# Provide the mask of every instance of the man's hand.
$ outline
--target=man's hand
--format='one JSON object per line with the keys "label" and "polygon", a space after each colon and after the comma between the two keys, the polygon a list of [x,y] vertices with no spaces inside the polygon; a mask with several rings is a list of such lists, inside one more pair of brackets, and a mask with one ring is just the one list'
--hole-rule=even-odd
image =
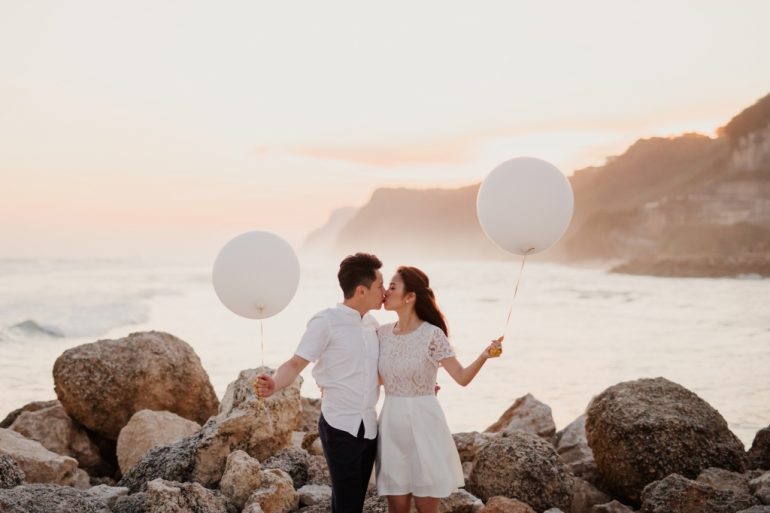
{"label": "man's hand", "polygon": [[270,375],[264,374],[258,375],[253,384],[255,392],[258,397],[265,398],[270,397],[275,391],[275,383],[273,379]]}

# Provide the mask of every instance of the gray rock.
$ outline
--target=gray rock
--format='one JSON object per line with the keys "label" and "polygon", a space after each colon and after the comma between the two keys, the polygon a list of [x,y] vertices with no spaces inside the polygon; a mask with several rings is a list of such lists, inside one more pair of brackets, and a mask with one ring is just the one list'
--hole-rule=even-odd
{"label": "gray rock", "polygon": [[738,511],[737,513],[770,513],[770,506],[765,505],[759,506],[760,505],[756,506],[753,506],[750,508]]}
{"label": "gray rock", "polygon": [[591,508],[590,513],[634,513],[634,510],[628,506],[625,505],[616,500],[612,501],[604,504],[596,505]]}
{"label": "gray rock", "polygon": [[102,340],[68,349],[55,362],[53,371],[56,394],[69,415],[87,428],[111,440],[116,440],[121,429],[126,425],[133,414],[143,409],[168,411],[202,424],[217,411],[218,401],[208,377],[192,347],[170,334],[152,331],[132,334],[119,340]]}
{"label": "gray rock", "polygon": [[587,438],[593,453],[602,484],[615,496],[633,505],[639,505],[641,492],[646,485],[676,472],[693,479],[704,469],[714,467],[743,472],[746,466],[746,457],[740,440],[730,431],[721,415],[698,396],[681,386],[663,378],[655,378],[621,383],[609,388],[593,399],[587,410],[586,428]]}
{"label": "gray rock", "polygon": [[302,506],[316,506],[318,505],[330,508],[332,491],[330,486],[326,485],[305,485],[297,490],[301,507]]}
{"label": "gray rock", "polygon": [[766,472],[750,480],[749,484],[750,490],[759,500],[763,505],[770,505],[770,472]]}
{"label": "gray rock", "polygon": [[121,472],[125,474],[152,448],[170,444],[178,441],[199,431],[202,427],[195,422],[183,418],[173,413],[166,411],[140,410],[133,415],[127,424],[120,432],[117,442],[117,457]]}
{"label": "gray rock", "polygon": [[770,425],[768,428],[761,429],[755,436],[751,447],[748,452],[749,468],[755,469],[770,470]]}
{"label": "gray rock", "polygon": [[217,492],[203,487],[198,483],[180,483],[156,479],[147,484],[147,513],[180,513],[187,512],[228,513],[227,501]]}
{"label": "gray rock", "polygon": [[[176,442],[165,446],[154,448],[147,452],[137,464],[132,467],[126,475],[118,482],[119,486],[129,488],[131,494],[145,490],[146,483],[158,478],[170,481],[185,482],[192,480],[195,468],[197,447],[203,435],[202,431]],[[213,419],[210,423],[214,423]]]}
{"label": "gray rock", "polygon": [[700,473],[696,481],[710,486],[715,489],[734,492],[738,494],[751,494],[749,483],[749,479],[748,475],[716,468],[709,468]]}
{"label": "gray rock", "polygon": [[707,485],[687,478],[678,474],[672,474],[663,479],[649,484],[642,492],[640,513],[736,513],[742,509],[746,509],[758,503],[756,498],[748,494],[740,494],[730,491],[719,490]]}
{"label": "gray rock", "polygon": [[588,444],[585,428],[586,415],[582,415],[556,434],[555,440],[554,444],[559,455],[573,474],[593,484],[597,483],[598,474],[592,451]]}
{"label": "gray rock", "polygon": [[452,434],[459,455],[462,463],[472,462],[476,459],[476,455],[480,447],[485,445],[491,441],[501,437],[501,434],[483,433],[475,432],[464,432]]}
{"label": "gray rock", "polygon": [[570,513],[589,513],[594,505],[604,504],[611,501],[611,497],[600,491],[590,483],[575,476],[572,483],[573,498],[570,509]]}
{"label": "gray rock", "polygon": [[439,513],[476,513],[484,506],[483,502],[477,497],[463,489],[459,489],[458,491],[454,492],[449,496],[440,500],[439,507]]}
{"label": "gray rock", "polygon": [[493,433],[508,433],[514,431],[522,431],[534,434],[552,443],[554,442],[556,430],[555,425],[550,407],[534,398],[530,393],[517,399],[512,406],[507,409],[496,422],[487,428],[484,432]]}
{"label": "gray rock", "polygon": [[143,492],[117,498],[116,502],[112,507],[112,513],[148,513],[149,506],[147,492]]}
{"label": "gray rock", "polygon": [[6,513],[111,513],[106,503],[100,498],[83,491],[67,486],[62,486],[47,484],[28,484],[9,489],[0,489],[0,511]]}
{"label": "gray rock", "polygon": [[119,498],[128,495],[128,488],[122,487],[117,487],[105,485],[97,485],[85,490],[85,492],[103,500],[111,509],[115,504]]}
{"label": "gray rock", "polygon": [[288,473],[292,478],[294,488],[298,490],[307,484],[309,477],[310,455],[304,449],[289,448],[285,448],[269,458],[262,463],[263,468],[278,468]]}
{"label": "gray rock", "polygon": [[552,445],[536,435],[514,431],[507,436],[492,440],[478,450],[476,463],[466,487],[469,492],[485,501],[495,496],[503,496],[523,501],[539,511],[552,507],[569,510],[573,498],[572,491],[572,481],[573,477],[555,451]]}
{"label": "gray rock", "polygon": [[10,456],[6,454],[0,454],[0,489],[12,488],[19,485],[23,484],[25,480],[25,475],[23,471],[16,461]]}

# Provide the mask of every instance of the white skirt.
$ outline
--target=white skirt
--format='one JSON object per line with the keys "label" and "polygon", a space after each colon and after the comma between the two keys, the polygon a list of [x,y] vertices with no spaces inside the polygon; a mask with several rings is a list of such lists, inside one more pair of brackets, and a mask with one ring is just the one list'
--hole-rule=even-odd
{"label": "white skirt", "polygon": [[379,419],[377,460],[376,465],[376,481],[379,495],[397,495],[412,494],[419,497],[446,497],[464,485],[461,461],[443,412],[435,395],[403,397],[386,396]]}

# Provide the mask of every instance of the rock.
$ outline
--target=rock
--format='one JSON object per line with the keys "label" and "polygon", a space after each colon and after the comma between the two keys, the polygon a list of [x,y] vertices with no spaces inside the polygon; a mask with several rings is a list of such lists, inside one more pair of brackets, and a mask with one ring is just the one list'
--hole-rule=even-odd
{"label": "rock", "polygon": [[616,500],[612,501],[604,504],[596,505],[591,508],[590,513],[634,513],[633,509],[623,504]]}
{"label": "rock", "polygon": [[109,508],[113,507],[120,497],[126,496],[129,492],[128,488],[122,487],[116,487],[104,485],[97,485],[84,491],[89,494],[101,499]]}
{"label": "rock", "polygon": [[687,478],[678,474],[672,474],[663,479],[649,484],[642,492],[640,513],[734,513],[757,504],[757,499],[748,494],[740,494],[730,491],[718,490],[708,485]]}
{"label": "rock", "polygon": [[511,407],[506,410],[496,422],[487,428],[484,432],[493,433],[508,433],[512,431],[523,431],[537,435],[553,444],[556,430],[550,407],[534,398],[530,393],[517,399]]}
{"label": "rock", "polygon": [[27,411],[32,412],[59,404],[61,403],[57,400],[51,400],[47,401],[37,401],[29,403],[24,406],[13,411],[6,416],[4,420],[0,422],[0,428],[9,428],[20,414]]}
{"label": "rock", "polygon": [[56,394],[69,415],[89,429],[115,441],[120,432],[134,413],[143,409],[169,411],[201,424],[217,411],[218,401],[208,377],[193,349],[185,342],[169,334],[154,331],[132,334],[119,340],[102,340],[68,349],[55,362],[53,371]]}
{"label": "rock", "polygon": [[593,452],[602,485],[615,496],[634,505],[639,505],[641,491],[648,484],[676,472],[693,479],[707,467],[715,467],[742,472],[747,464],[741,441],[730,431],[721,415],[698,396],[681,386],[662,378],[626,382],[610,387],[592,400],[587,410],[586,431],[588,442]]}
{"label": "rock", "polygon": [[479,448],[485,445],[490,441],[498,438],[502,435],[497,434],[473,432],[452,433],[452,435],[462,463],[471,462],[475,460]]}
{"label": "rock", "polygon": [[527,504],[516,499],[500,496],[494,496],[489,499],[484,506],[479,511],[479,513],[537,513],[534,509]]}
{"label": "rock", "polygon": [[311,455],[309,460],[308,471],[308,480],[307,484],[322,485],[330,485],[331,483],[328,465],[324,456],[317,456]]}
{"label": "rock", "polygon": [[174,443],[150,450],[121,480],[119,486],[127,486],[134,493],[142,490],[145,483],[157,478],[180,481],[196,481],[208,487],[215,487],[221,479],[229,454],[237,449],[263,461],[290,444],[292,429],[296,424],[299,411],[299,390],[301,383],[300,377],[289,387],[265,400],[260,407],[250,382],[259,374],[269,368],[243,370],[237,380],[229,385],[218,415],[209,420],[197,433]]}
{"label": "rock", "polygon": [[710,486],[718,490],[731,491],[740,494],[747,494],[751,493],[749,483],[749,478],[747,475],[716,468],[709,468],[700,473],[696,481]]}
{"label": "rock", "polygon": [[310,456],[305,450],[293,448],[285,448],[263,462],[263,468],[278,468],[289,474],[292,478],[294,488],[297,490],[307,484],[309,475]]}
{"label": "rock", "polygon": [[263,511],[260,506],[259,503],[250,503],[248,507],[244,508],[243,512],[241,513],[263,513]]}
{"label": "rock", "polygon": [[330,508],[332,491],[330,486],[326,485],[305,485],[297,490],[299,497],[299,502],[301,506],[317,506],[315,505],[325,506]]}
{"label": "rock", "polygon": [[539,511],[552,507],[568,510],[572,501],[572,476],[556,453],[552,445],[536,435],[515,430],[506,436],[492,440],[478,450],[476,463],[466,487],[469,492],[487,502],[493,496],[503,496],[523,501]]}
{"label": "rock", "polygon": [[364,502],[363,513],[389,513],[386,497],[375,494],[371,494],[366,497]]}
{"label": "rock", "polygon": [[563,511],[557,508],[551,508],[547,510],[543,513],[564,513]]}
{"label": "rock", "polygon": [[12,488],[19,485],[23,484],[25,480],[25,476],[24,472],[15,460],[7,454],[0,454],[0,489]]}
{"label": "rock", "polygon": [[321,411],[321,399],[316,399],[301,397],[301,412],[298,430],[308,433],[318,432],[318,422]]}
{"label": "rock", "polygon": [[596,485],[598,475],[592,451],[588,444],[585,428],[585,415],[582,415],[556,434],[554,444],[559,455],[574,475],[591,483]]}
{"label": "rock", "polygon": [[755,478],[750,480],[749,484],[750,490],[759,500],[763,504],[770,505],[770,472],[766,472]]}
{"label": "rock", "polygon": [[112,513],[148,513],[149,510],[148,497],[146,492],[142,492],[126,496],[119,497],[116,502],[112,507]]}
{"label": "rock", "polygon": [[37,441],[47,449],[57,454],[73,457],[78,461],[79,467],[94,475],[108,475],[114,472],[114,468],[102,459],[99,447],[90,439],[84,427],[69,417],[61,404],[57,401],[53,401],[54,404],[49,407],[21,412],[9,428],[30,439]]}
{"label": "rock", "polygon": [[573,479],[572,488],[573,498],[570,509],[570,513],[589,513],[594,505],[604,504],[612,500],[609,496],[599,490],[590,483],[577,477]]}
{"label": "rock", "polygon": [[753,506],[750,508],[738,511],[737,513],[770,513],[770,506],[762,505],[764,506],[756,505],[758,506]]}
{"label": "rock", "polygon": [[299,495],[293,487],[291,478],[285,471],[278,469],[267,469],[262,472],[262,488],[257,490],[252,493],[247,502],[244,511],[255,504],[258,504],[264,513],[288,513],[297,509],[299,505]]}
{"label": "rock", "polygon": [[243,509],[250,495],[256,490],[262,487],[262,478],[260,462],[243,451],[238,450],[233,452],[228,456],[225,470],[220,483],[219,487],[223,494],[229,498],[234,505],[239,509]]}
{"label": "rock", "polygon": [[454,492],[449,496],[440,500],[439,507],[439,513],[477,513],[484,505],[480,499],[463,489],[459,489],[458,491]]}
{"label": "rock", "polygon": [[4,454],[12,458],[25,474],[26,483],[51,483],[69,486],[85,487],[89,485],[87,474],[78,468],[78,462],[73,458],[56,454],[43,447],[40,443],[26,438],[20,434],[10,429],[0,429],[0,454]]}
{"label": "rock", "polygon": [[152,448],[173,443],[195,433],[201,429],[200,425],[194,422],[167,411],[140,410],[134,414],[126,425],[120,432],[117,442],[117,456],[120,469],[124,475],[133,466]]}
{"label": "rock", "polygon": [[106,503],[100,498],[86,492],[67,486],[60,486],[49,484],[28,484],[9,489],[0,489],[0,510],[4,513],[67,513],[71,512],[84,513],[111,513]]}
{"label": "rock", "polygon": [[183,483],[167,481],[161,479],[157,479],[147,483],[146,501],[147,513],[176,513],[195,512],[218,513],[229,513],[226,500],[216,492],[203,487],[198,483]]}
{"label": "rock", "polygon": [[761,429],[755,436],[751,447],[748,452],[749,468],[754,469],[770,470],[770,425],[768,428]]}

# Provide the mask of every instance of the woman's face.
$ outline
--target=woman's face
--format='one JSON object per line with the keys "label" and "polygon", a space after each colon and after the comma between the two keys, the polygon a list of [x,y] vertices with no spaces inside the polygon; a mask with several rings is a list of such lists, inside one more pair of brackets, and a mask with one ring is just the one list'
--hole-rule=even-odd
{"label": "woman's face", "polygon": [[410,304],[413,304],[414,294],[410,293],[404,294],[404,284],[402,279],[398,273],[396,273],[391,280],[387,291],[386,292],[386,298],[384,304],[384,308],[391,311],[400,309]]}

